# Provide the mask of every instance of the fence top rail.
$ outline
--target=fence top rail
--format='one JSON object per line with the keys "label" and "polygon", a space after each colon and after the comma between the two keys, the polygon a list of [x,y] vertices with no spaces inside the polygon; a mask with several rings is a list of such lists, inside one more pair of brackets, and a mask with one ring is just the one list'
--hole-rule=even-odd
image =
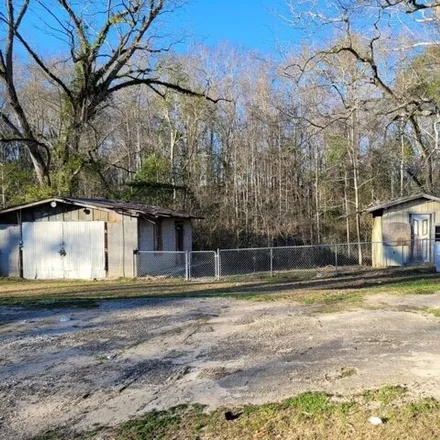
{"label": "fence top rail", "polygon": [[313,248],[329,248],[340,247],[357,246],[374,245],[399,246],[407,245],[414,242],[418,242],[422,241],[434,243],[436,239],[428,238],[426,239],[419,239],[401,240],[391,241],[391,240],[364,242],[336,243],[313,244],[290,246],[255,247],[251,248],[226,248],[215,250],[182,251],[162,251],[140,250],[136,250],[135,253],[152,254],[186,254],[187,252],[192,253],[204,253],[208,254],[220,252],[229,252],[252,251],[263,251],[296,249]]}
{"label": "fence top rail", "polygon": [[187,251],[153,251],[137,250],[136,253],[140,253],[155,254],[186,254]]}
{"label": "fence top rail", "polygon": [[254,248],[230,248],[218,249],[219,252],[228,251],[242,251],[246,250],[249,251],[268,250],[275,248],[273,247],[256,247]]}
{"label": "fence top rail", "polygon": [[229,248],[217,249],[221,252],[228,251],[258,251],[281,249],[292,249],[313,248],[326,247],[326,248],[338,246],[342,247],[351,246],[356,246],[361,245],[361,246],[377,244],[390,245],[394,245],[398,246],[407,243],[418,241],[428,241],[435,242],[436,239],[428,238],[426,239],[418,239],[400,240],[392,241],[388,240],[380,241],[364,241],[360,242],[340,243],[311,244],[304,245],[284,246],[261,247],[247,248]]}
{"label": "fence top rail", "polygon": [[[220,252],[225,251],[243,251],[248,250],[246,251],[260,250],[283,249],[291,249],[306,248],[313,247],[311,248],[322,247],[347,246],[362,245],[367,245],[374,244],[375,242],[354,242],[350,243],[336,243],[316,244],[304,245],[282,246],[261,247],[249,248],[229,248],[219,249]],[[383,242],[376,242],[381,243]]]}

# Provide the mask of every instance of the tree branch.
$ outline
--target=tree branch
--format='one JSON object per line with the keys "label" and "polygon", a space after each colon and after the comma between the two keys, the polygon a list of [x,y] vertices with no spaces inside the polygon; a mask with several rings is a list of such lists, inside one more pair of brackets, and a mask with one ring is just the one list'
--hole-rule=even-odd
{"label": "tree branch", "polygon": [[179,85],[157,79],[148,78],[144,79],[140,78],[133,78],[131,80],[119,83],[112,87],[107,90],[110,95],[119,90],[136,85],[141,85],[143,84],[151,87],[155,85],[159,86],[163,86],[169,89],[173,90],[182,94],[191,96],[204,98],[214,103],[217,103],[221,101],[228,101],[223,98],[219,98],[215,99],[208,96],[207,94],[193,91],[193,90],[183,87]]}

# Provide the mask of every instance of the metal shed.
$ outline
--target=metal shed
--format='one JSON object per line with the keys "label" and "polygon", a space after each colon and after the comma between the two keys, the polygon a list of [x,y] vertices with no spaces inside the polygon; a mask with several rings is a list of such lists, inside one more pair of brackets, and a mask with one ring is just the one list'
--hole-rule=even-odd
{"label": "metal shed", "polygon": [[372,260],[374,267],[402,266],[413,264],[434,263],[434,242],[440,239],[440,198],[427,194],[422,193],[398,199],[372,207],[366,210],[373,215],[372,243]]}
{"label": "metal shed", "polygon": [[134,253],[139,250],[150,251],[192,251],[192,227],[191,220],[199,217],[183,212],[149,205],[103,199],[64,197],[55,197],[13,207],[0,211],[0,275],[5,276],[16,276],[32,279],[60,279],[64,278],[83,279],[129,277],[134,276]]}

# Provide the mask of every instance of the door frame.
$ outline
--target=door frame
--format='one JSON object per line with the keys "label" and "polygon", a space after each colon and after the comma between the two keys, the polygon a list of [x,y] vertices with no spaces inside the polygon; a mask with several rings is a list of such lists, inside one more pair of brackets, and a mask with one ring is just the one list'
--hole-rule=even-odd
{"label": "door frame", "polygon": [[428,248],[429,254],[429,261],[424,263],[432,263],[433,259],[433,231],[434,217],[432,213],[423,213],[410,212],[408,215],[408,220],[410,225],[411,237],[410,236],[411,242],[408,265],[413,263],[413,257],[414,241],[415,241],[413,232],[412,217],[416,216],[427,217],[428,219],[428,227],[429,237],[426,239],[429,240]]}
{"label": "door frame", "polygon": [[184,234],[185,232],[184,221],[175,221],[174,224],[175,244],[175,251],[179,251],[181,252],[185,250],[185,243]]}

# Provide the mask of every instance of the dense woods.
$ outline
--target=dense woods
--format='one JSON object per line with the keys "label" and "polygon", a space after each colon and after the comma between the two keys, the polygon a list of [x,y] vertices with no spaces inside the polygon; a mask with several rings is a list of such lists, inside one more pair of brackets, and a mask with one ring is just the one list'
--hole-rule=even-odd
{"label": "dense woods", "polygon": [[[226,45],[210,48],[194,43],[189,50],[176,52],[160,40],[161,18],[168,2],[132,0],[123,3],[101,2],[111,8],[78,7],[70,1],[5,1],[0,10],[0,189],[2,207],[57,194],[134,200],[193,211],[206,217],[195,226],[198,248],[235,247],[370,240],[369,217],[362,212],[374,203],[419,192],[440,193],[439,155],[440,103],[440,53],[438,25],[440,6],[420,0],[328,3],[320,9],[315,3],[291,2],[286,26],[301,28],[318,37],[319,45],[294,45],[272,58]],[[41,54],[27,37],[26,18],[34,6],[33,13],[46,11],[53,26],[64,35],[64,53],[51,57]]]}

